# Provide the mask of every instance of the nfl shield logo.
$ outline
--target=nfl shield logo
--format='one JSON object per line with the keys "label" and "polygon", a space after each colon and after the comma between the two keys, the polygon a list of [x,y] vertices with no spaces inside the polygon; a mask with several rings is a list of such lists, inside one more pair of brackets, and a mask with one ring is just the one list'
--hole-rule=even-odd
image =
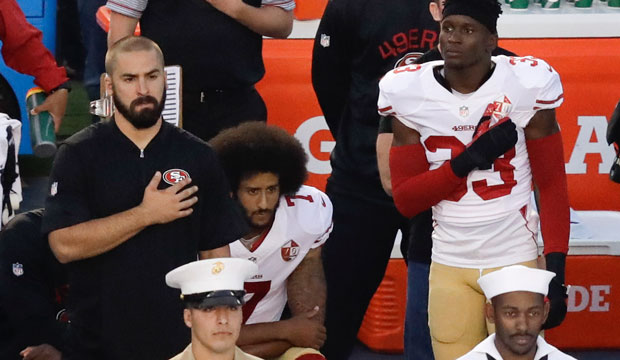
{"label": "nfl shield logo", "polygon": [[58,188],[58,182],[53,182],[51,185],[50,191],[50,195],[53,196],[55,196],[57,194]]}
{"label": "nfl shield logo", "polygon": [[320,43],[321,46],[325,48],[330,46],[330,36],[325,34],[321,34]]}
{"label": "nfl shield logo", "polygon": [[12,271],[14,275],[18,277],[23,275],[24,274],[23,265],[19,263],[15,263],[13,264],[12,265]]}
{"label": "nfl shield logo", "polygon": [[467,117],[469,114],[469,110],[467,106],[461,106],[459,109],[459,115],[462,117]]}

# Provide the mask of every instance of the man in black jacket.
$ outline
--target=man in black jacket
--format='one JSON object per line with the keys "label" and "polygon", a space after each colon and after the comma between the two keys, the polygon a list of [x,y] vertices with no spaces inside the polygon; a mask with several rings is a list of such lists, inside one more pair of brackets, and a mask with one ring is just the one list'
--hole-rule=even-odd
{"label": "man in black jacket", "polygon": [[64,308],[64,302],[67,286],[66,270],[56,259],[50,249],[46,237],[41,235],[41,223],[43,215],[43,208],[19,214],[4,227],[0,235],[0,358],[9,360],[20,359],[60,359],[64,346],[64,334],[67,326]]}
{"label": "man in black jacket", "polygon": [[328,337],[322,351],[330,359],[346,359],[350,352],[369,302],[384,274],[398,229],[406,233],[409,221],[397,212],[390,197],[383,191],[380,180],[375,149],[379,119],[376,109],[378,94],[378,80],[403,57],[418,56],[434,47],[438,37],[438,26],[428,12],[428,0],[397,0],[390,2],[375,0],[332,0],[327,5],[315,39],[312,67],[312,81],[320,105],[336,144],[331,156],[332,173],[328,181],[326,191],[334,206],[334,230],[323,250],[323,256],[327,285],[327,305],[326,324]]}

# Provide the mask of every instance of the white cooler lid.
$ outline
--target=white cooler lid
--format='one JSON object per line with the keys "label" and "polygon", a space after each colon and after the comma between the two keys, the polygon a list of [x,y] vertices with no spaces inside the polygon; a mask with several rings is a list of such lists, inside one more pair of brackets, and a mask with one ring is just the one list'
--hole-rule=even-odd
{"label": "white cooler lid", "polygon": [[[620,211],[573,211],[571,208],[571,237],[569,241],[569,255],[607,255],[620,256]],[[391,254],[391,258],[402,258],[400,246],[402,235],[398,230]],[[541,255],[544,247],[541,234],[539,230],[538,244]]]}
{"label": "white cooler lid", "polygon": [[[571,208],[571,236],[569,242],[569,255],[620,255],[620,211],[573,211]],[[538,246],[541,253],[542,251],[542,238],[539,230]]]}

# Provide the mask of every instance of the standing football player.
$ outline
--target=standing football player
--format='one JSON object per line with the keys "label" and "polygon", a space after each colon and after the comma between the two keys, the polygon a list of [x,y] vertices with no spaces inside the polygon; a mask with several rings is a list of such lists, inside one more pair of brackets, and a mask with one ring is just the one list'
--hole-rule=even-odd
{"label": "standing football player", "polygon": [[[403,238],[400,247],[407,264],[407,300],[404,333],[404,355],[407,360],[433,360],[430,332],[428,326],[428,279],[430,270],[433,226],[432,212],[430,208],[410,219],[410,226],[408,235]],[[389,155],[393,137],[391,125],[391,118],[381,117],[376,145],[378,165],[382,185],[388,194],[392,194],[389,166]],[[396,67],[415,63],[420,64],[435,60],[442,60],[441,54],[437,46],[416,59],[412,57],[405,57],[394,66]],[[431,0],[429,4],[429,12],[437,23],[441,22],[446,0]],[[497,46],[491,55],[499,55],[516,56],[516,54]]]}
{"label": "standing football player", "polygon": [[[237,241],[230,244],[231,256],[253,260],[259,267],[258,274],[246,282],[245,289],[250,296],[243,308],[244,325],[237,343],[245,352],[264,358],[295,359],[325,359],[318,351],[327,337],[324,323],[326,288],[321,258],[321,247],[327,239],[332,229],[332,205],[328,197],[316,188],[302,185],[307,176],[306,164],[307,156],[298,140],[282,129],[259,122],[251,122],[223,131],[210,142],[217,153],[229,180],[233,195],[244,210],[251,228],[250,232]],[[282,320],[282,314],[287,303],[291,314],[290,318]]]}
{"label": "standing football player", "polygon": [[569,236],[569,210],[562,141],[554,111],[563,101],[563,92],[559,76],[545,61],[529,57],[490,56],[498,40],[496,25],[502,7],[496,0],[448,0],[445,5],[440,35],[440,48],[444,60],[401,67],[389,72],[380,82],[379,112],[393,118],[394,139],[390,156],[393,195],[397,208],[408,218],[432,206],[434,222],[432,260],[430,273],[429,320],[435,357],[440,360],[457,358],[470,350],[488,334],[483,313],[485,297],[475,280],[483,274],[508,265],[519,264],[536,267],[538,216],[531,202],[532,184],[538,189],[547,269],[557,274],[548,289],[552,308],[544,328],[558,326],[566,315],[564,268]]}

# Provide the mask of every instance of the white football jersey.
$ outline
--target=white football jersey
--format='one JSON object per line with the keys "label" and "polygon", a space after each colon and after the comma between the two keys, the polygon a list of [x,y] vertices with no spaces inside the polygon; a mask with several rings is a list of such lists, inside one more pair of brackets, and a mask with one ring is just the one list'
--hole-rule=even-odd
{"label": "white football jersey", "polygon": [[[434,74],[434,68],[442,66],[444,61],[435,61],[420,65],[409,65],[392,70],[381,80],[378,104],[380,115],[392,116],[419,133],[431,169],[436,169],[462,151],[472,140],[473,132],[484,113],[491,115],[493,124],[507,116],[515,123],[518,135],[517,145],[495,161],[490,170],[474,170],[468,174],[467,181],[448,198],[433,206],[433,216],[437,226],[433,236],[434,241],[433,259],[449,265],[469,267],[478,266],[490,257],[495,258],[493,265],[502,262],[525,261],[535,258],[535,241],[519,247],[494,246],[495,252],[480,248],[493,244],[497,244],[515,236],[515,214],[521,213],[524,225],[530,229],[522,234],[530,241],[538,228],[528,222],[532,216],[529,209],[532,180],[524,133],[524,129],[538,110],[558,107],[563,101],[563,91],[559,76],[553,68],[542,60],[529,57],[516,57],[499,56],[491,58],[497,66],[490,78],[477,90],[469,95],[450,92],[438,82]],[[445,242],[459,241],[458,250]],[[471,252],[471,257],[463,254],[463,250]]]}
{"label": "white football jersey", "polygon": [[246,303],[243,307],[244,323],[248,324],[278,321],[287,302],[287,279],[302,261],[310,249],[314,249],[321,246],[327,239],[332,229],[332,205],[327,195],[313,187],[303,185],[294,196],[281,196],[272,226],[269,231],[254,244],[251,250],[247,248],[238,240],[230,244],[231,257],[248,259],[256,263],[259,269],[257,275],[245,283],[246,297]]}

